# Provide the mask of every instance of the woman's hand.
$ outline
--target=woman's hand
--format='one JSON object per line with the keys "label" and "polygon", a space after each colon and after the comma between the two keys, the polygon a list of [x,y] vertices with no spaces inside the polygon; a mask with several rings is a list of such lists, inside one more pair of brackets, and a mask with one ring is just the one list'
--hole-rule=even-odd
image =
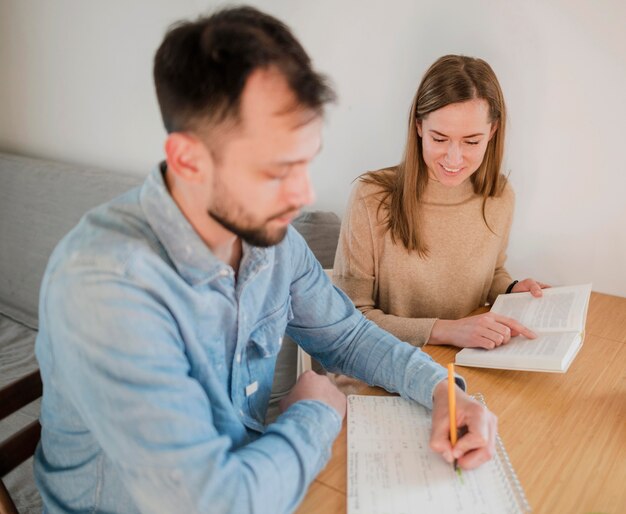
{"label": "woman's hand", "polygon": [[537,297],[542,297],[542,289],[551,287],[550,286],[541,282],[536,281],[531,278],[527,278],[523,280],[518,282],[517,282],[511,290],[512,293],[526,292],[530,292],[532,296]]}
{"label": "woman's hand", "polygon": [[458,459],[458,465],[464,469],[472,469],[491,459],[495,453],[495,439],[497,431],[497,417],[483,405],[469,396],[456,386],[456,427],[467,427],[467,432],[457,440],[456,446],[452,447],[450,440],[450,430],[447,391],[447,379],[436,385],[433,395],[432,428],[430,446],[434,451],[441,454],[446,461],[452,463],[454,459]]}
{"label": "woman's hand", "polygon": [[536,338],[536,334],[522,324],[511,318],[498,314],[489,312],[456,320],[437,320],[433,326],[428,343],[437,345],[448,344],[460,347],[473,347],[491,349],[509,342],[511,338],[520,334],[530,339]]}

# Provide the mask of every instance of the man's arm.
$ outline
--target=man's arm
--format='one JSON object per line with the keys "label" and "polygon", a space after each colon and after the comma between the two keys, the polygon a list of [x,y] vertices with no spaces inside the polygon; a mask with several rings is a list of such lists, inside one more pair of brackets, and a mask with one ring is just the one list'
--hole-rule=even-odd
{"label": "man's arm", "polygon": [[[342,291],[334,287],[311,252],[298,234],[293,231],[290,235],[290,250],[294,277],[291,284],[291,304],[294,316],[287,329],[289,335],[328,370],[349,375],[416,401],[430,408],[435,385],[447,376],[446,370],[437,364],[426,354],[417,348],[403,342],[365,318]],[[464,387],[464,383],[460,379],[458,383]]]}
{"label": "man's arm", "polygon": [[341,426],[340,417],[334,409],[317,401],[299,401],[286,412],[258,439],[234,450],[234,443],[223,428],[217,429],[207,394],[200,383],[191,376],[190,364],[174,315],[162,302],[157,292],[139,286],[124,275],[92,271],[76,272],[48,284],[42,310],[56,366],[63,367],[62,372],[54,374],[62,381],[53,385],[66,391],[88,429],[122,476],[125,484],[142,512],[285,512],[293,510],[304,494],[309,484],[328,459],[331,445]]}
{"label": "man's arm", "polygon": [[468,428],[467,434],[460,438],[453,450],[450,444],[447,399],[447,371],[419,349],[401,341],[364,318],[355,308],[346,295],[333,286],[309,250],[305,248],[302,252],[293,251],[294,261],[294,280],[291,287],[292,307],[295,318],[289,323],[288,334],[330,371],[344,373],[399,394],[433,409],[433,427],[431,447],[447,459],[458,458],[461,466],[465,468],[473,468],[492,457],[495,448],[496,418],[492,413],[465,393],[465,381],[457,375],[456,382],[459,387],[457,403],[457,421]]}

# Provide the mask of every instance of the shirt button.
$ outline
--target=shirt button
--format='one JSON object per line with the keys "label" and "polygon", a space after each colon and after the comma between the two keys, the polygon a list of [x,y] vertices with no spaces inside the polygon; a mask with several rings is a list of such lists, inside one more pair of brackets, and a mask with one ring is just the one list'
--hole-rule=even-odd
{"label": "shirt button", "polygon": [[239,363],[241,362],[241,354],[237,354],[236,357],[236,362]]}
{"label": "shirt button", "polygon": [[225,277],[229,275],[229,274],[228,270],[224,269],[223,268],[220,272],[220,276]]}

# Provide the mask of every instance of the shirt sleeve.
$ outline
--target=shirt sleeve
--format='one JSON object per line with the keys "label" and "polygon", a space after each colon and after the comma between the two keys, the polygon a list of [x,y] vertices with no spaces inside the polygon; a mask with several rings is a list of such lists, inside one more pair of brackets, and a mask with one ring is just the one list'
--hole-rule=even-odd
{"label": "shirt sleeve", "polygon": [[505,267],[507,256],[507,251],[515,204],[515,198],[513,190],[508,182],[503,194],[506,209],[504,213],[506,221],[502,224],[503,228],[503,233],[501,237],[501,244],[494,270],[494,274],[490,289],[488,293],[487,300],[488,304],[493,304],[498,295],[505,293],[507,288],[514,281]]}
{"label": "shirt sleeve", "polygon": [[294,272],[294,279],[291,285],[291,301],[294,317],[288,325],[287,332],[305,351],[317,359],[327,370],[353,376],[370,384],[382,387],[431,408],[433,390],[436,384],[447,377],[447,371],[420,349],[403,342],[364,317],[341,290],[334,286],[300,236],[293,233],[292,265]]}
{"label": "shirt sleeve", "polygon": [[235,445],[225,429],[213,418],[208,396],[199,382],[190,375],[190,364],[173,313],[160,299],[158,292],[140,284],[123,274],[90,270],[87,274],[77,272],[48,284],[42,311],[56,366],[63,366],[63,372],[54,374],[58,383],[50,384],[65,391],[81,419],[108,459],[112,461],[141,512],[225,513],[230,512],[279,513],[293,511],[311,482],[329,458],[331,446],[341,427],[341,419],[333,409],[317,401],[304,401],[294,404],[258,439],[243,445]]}
{"label": "shirt sleeve", "polygon": [[423,346],[428,340],[436,318],[410,318],[393,315],[385,312],[376,305],[377,292],[380,285],[378,279],[378,248],[381,229],[378,225],[377,212],[371,212],[367,205],[367,201],[362,192],[363,188],[362,184],[357,184],[350,197],[346,214],[343,220],[333,270],[333,282],[348,295],[356,307],[369,319],[401,340],[406,341],[416,346]]}

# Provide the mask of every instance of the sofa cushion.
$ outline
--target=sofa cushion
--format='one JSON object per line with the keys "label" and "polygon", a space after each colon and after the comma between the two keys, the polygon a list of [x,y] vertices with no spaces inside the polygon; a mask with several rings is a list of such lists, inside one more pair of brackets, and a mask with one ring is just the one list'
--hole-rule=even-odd
{"label": "sofa cushion", "polygon": [[38,323],[37,315],[39,288],[50,254],[58,242],[79,220],[85,212],[102,203],[139,184],[143,178],[138,176],[117,174],[88,167],[66,164],[0,153],[0,312],[32,328],[36,328]]}
{"label": "sofa cushion", "polygon": [[310,211],[303,213],[293,221],[293,225],[304,238],[314,254],[321,264],[324,269],[333,269],[335,253],[337,247],[341,223],[340,219],[335,213],[327,211]]}

